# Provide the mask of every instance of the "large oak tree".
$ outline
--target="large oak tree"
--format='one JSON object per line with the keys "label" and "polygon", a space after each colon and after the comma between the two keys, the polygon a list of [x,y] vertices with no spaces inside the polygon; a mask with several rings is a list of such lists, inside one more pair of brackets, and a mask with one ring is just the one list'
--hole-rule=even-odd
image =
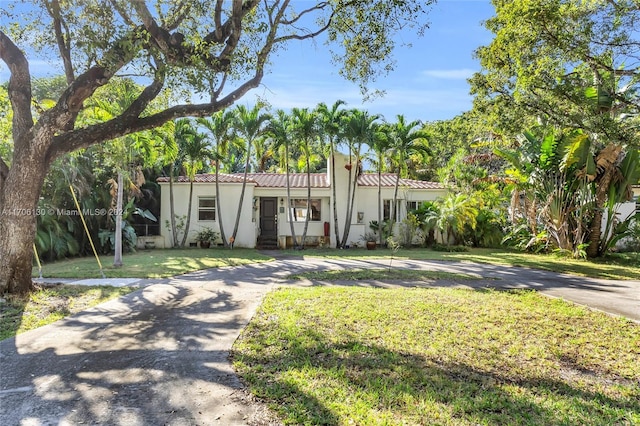
{"label": "large oak tree", "polygon": [[636,159],[639,142],[638,126],[640,121],[640,40],[637,29],[640,21],[640,5],[637,0],[492,0],[497,14],[486,22],[486,26],[495,36],[491,43],[477,50],[483,70],[471,79],[472,89],[476,95],[475,106],[502,130],[513,131],[520,124],[520,132],[535,120],[556,128],[585,131],[594,142],[589,148],[597,163],[597,171],[589,176],[594,197],[593,218],[590,222],[588,256],[593,257],[603,254],[601,224],[604,209],[613,185],[618,181],[624,159],[629,155]]}
{"label": "large oak tree", "polygon": [[[34,213],[47,170],[54,160],[64,154],[125,135],[156,127],[179,117],[203,117],[230,106],[262,81],[275,52],[293,41],[314,38],[324,33],[343,76],[360,84],[363,89],[380,73],[391,69],[395,33],[408,27],[420,31],[426,28],[425,14],[432,0],[337,0],[296,2],[288,0],[196,0],[159,1],[152,5],[145,1],[115,0],[42,0],[14,11],[3,9],[3,22],[15,23],[0,30],[0,57],[10,70],[8,94],[11,103],[13,152],[11,158],[0,158],[0,292],[27,292],[31,287],[32,246],[36,223]],[[97,88],[108,85],[117,74],[133,76],[145,86],[123,112],[107,121],[83,126],[78,118]],[[63,64],[67,86],[54,105],[34,118],[29,57],[38,57],[38,51]],[[169,87],[183,91],[186,97],[160,112],[148,112],[148,104]],[[187,100],[192,93],[200,95]]]}

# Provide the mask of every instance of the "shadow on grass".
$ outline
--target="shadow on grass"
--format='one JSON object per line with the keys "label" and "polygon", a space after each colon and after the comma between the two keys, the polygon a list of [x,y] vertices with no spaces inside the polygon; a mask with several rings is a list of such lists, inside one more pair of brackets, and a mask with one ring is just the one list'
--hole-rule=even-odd
{"label": "shadow on grass", "polygon": [[23,314],[26,306],[29,301],[27,297],[6,295],[4,301],[0,302],[0,341],[16,335],[17,331],[21,326]]}
{"label": "shadow on grass", "polygon": [[[555,425],[560,424],[633,424],[632,413],[640,413],[640,387],[627,382],[628,389],[615,398],[562,381],[545,377],[510,377],[508,372],[482,371],[470,365],[391,350],[374,344],[353,339],[344,339],[341,343],[329,342],[314,330],[308,328],[300,331],[298,335],[265,350],[249,351],[235,350],[232,355],[240,374],[255,395],[265,399],[287,423],[302,424],[446,424],[456,420],[473,424]],[[565,360],[565,367],[568,372],[579,371],[579,366]]]}
{"label": "shadow on grass", "polygon": [[[4,296],[5,301],[0,304],[0,340],[15,336],[22,326],[26,324],[27,330],[54,322],[91,306],[132,291],[124,288],[97,286],[84,286],[49,284],[43,287],[37,286],[35,291],[27,296],[9,294]],[[89,304],[90,300],[94,303]],[[87,296],[88,292],[92,294]]]}

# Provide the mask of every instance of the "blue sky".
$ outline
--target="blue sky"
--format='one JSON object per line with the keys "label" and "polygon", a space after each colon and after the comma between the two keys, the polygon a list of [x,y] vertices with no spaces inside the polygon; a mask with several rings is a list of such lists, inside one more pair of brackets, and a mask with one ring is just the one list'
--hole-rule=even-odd
{"label": "blue sky", "polygon": [[[490,44],[491,35],[480,23],[493,15],[493,7],[489,0],[440,0],[432,9],[429,15],[430,27],[421,38],[407,31],[399,35],[399,44],[394,53],[397,68],[388,75],[380,77],[371,87],[387,92],[385,96],[364,103],[358,87],[339,76],[337,67],[331,63],[329,53],[323,43],[302,42],[292,43],[287,50],[279,53],[260,87],[249,93],[241,103],[252,105],[257,97],[265,98],[273,107],[287,110],[293,107],[314,107],[320,102],[331,104],[338,99],[346,101],[348,107],[365,109],[374,114],[381,114],[391,122],[397,114],[404,114],[407,119],[429,121],[451,118],[471,108],[472,101],[466,79],[479,69],[478,61],[473,58],[473,51],[480,46]],[[55,70],[48,61],[29,57],[32,74],[38,76],[55,73],[62,73],[62,69]],[[0,81],[6,81],[10,75],[4,64],[0,64]],[[399,45],[409,43],[411,47]]]}
{"label": "blue sky", "polygon": [[470,109],[472,100],[466,79],[480,69],[478,61],[472,57],[474,49],[491,42],[492,34],[483,27],[481,22],[493,16],[494,9],[489,0],[440,0],[433,8],[429,16],[430,27],[421,38],[407,32],[401,34],[401,42],[411,43],[413,47],[399,46],[394,53],[397,62],[395,71],[375,83],[374,88],[386,91],[386,96],[364,104],[358,86],[346,81],[338,75],[338,69],[330,63],[330,56],[323,44],[300,43],[292,44],[287,51],[279,54],[270,73],[264,77],[262,86],[249,95],[249,99],[260,96],[268,100],[273,107],[287,109],[293,107],[313,107],[322,101],[330,105],[338,98],[347,102],[347,106],[366,109],[375,114],[381,114],[389,121],[393,121],[397,114],[404,114],[407,119],[429,121],[451,118]]}

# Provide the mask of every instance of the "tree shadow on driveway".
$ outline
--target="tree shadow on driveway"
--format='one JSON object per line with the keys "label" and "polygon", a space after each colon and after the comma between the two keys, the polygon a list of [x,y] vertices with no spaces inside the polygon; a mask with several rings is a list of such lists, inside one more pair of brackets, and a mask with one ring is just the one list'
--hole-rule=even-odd
{"label": "tree shadow on driveway", "polygon": [[55,323],[0,342],[2,369],[0,376],[0,423],[4,425],[33,424],[101,424],[120,425],[244,423],[251,414],[239,381],[228,363],[228,351],[239,332],[249,319],[245,303],[234,298],[231,292],[211,286],[183,283],[153,285]]}

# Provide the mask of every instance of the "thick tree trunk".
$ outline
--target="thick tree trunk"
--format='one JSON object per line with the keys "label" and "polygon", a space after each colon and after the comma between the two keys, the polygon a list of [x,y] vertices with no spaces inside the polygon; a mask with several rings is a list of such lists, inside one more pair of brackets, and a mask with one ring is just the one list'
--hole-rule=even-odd
{"label": "thick tree trunk", "polygon": [[32,271],[33,249],[36,227],[37,204],[48,166],[42,155],[32,151],[24,152],[16,150],[12,166],[7,174],[0,197],[0,295],[6,292],[23,294],[29,292],[33,287],[31,276]]}
{"label": "thick tree trunk", "polygon": [[600,252],[600,245],[602,233],[602,209],[596,207],[594,213],[590,228],[589,235],[589,245],[586,250],[587,257],[592,258],[598,257],[601,253]]}

